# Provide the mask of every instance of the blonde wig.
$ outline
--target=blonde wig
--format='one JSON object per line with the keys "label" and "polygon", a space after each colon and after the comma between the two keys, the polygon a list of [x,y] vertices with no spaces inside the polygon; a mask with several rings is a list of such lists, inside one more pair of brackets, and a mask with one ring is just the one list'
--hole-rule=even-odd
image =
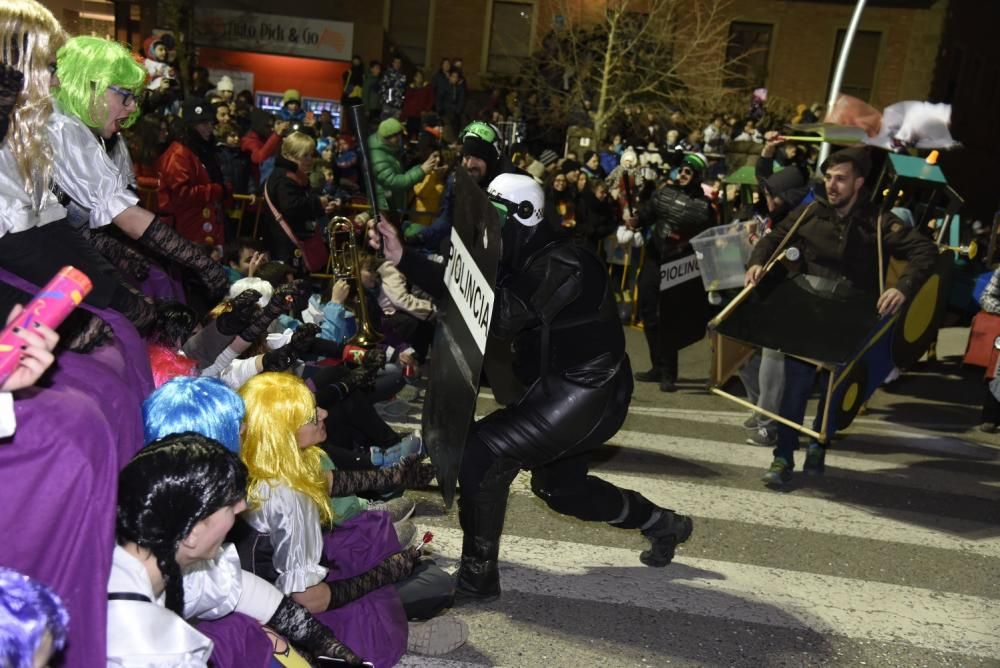
{"label": "blonde wig", "polygon": [[295,131],[286,136],[281,143],[280,153],[282,157],[293,162],[298,163],[304,158],[316,152],[316,141],[310,136],[301,132]]}
{"label": "blonde wig", "polygon": [[241,456],[249,471],[248,501],[255,505],[260,504],[262,500],[259,488],[262,484],[284,484],[304,494],[316,504],[323,525],[332,524],[333,517],[329,502],[326,477],[321,467],[322,450],[314,444],[304,449],[299,448],[296,432],[314,417],[316,411],[315,396],[298,376],[287,373],[266,372],[255,376],[238,390],[245,404],[245,427],[241,447]]}
{"label": "blonde wig", "polygon": [[[108,114],[105,92],[109,86],[117,86],[138,94],[145,84],[147,71],[136,62],[127,48],[115,41],[89,36],[80,36],[70,39],[57,53],[58,85],[53,92],[63,112],[78,117],[90,128],[101,128],[107,120]],[[129,127],[138,119],[140,112],[137,104],[135,109],[121,126]]]}
{"label": "blonde wig", "polygon": [[16,102],[5,142],[13,156],[26,191],[31,198],[34,212],[40,211],[43,194],[49,189],[53,166],[49,139],[44,127],[52,110],[50,87],[51,76],[49,66],[54,61],[56,52],[66,39],[66,34],[48,9],[33,0],[4,0],[0,5],[0,60],[21,72],[24,77],[24,86]]}

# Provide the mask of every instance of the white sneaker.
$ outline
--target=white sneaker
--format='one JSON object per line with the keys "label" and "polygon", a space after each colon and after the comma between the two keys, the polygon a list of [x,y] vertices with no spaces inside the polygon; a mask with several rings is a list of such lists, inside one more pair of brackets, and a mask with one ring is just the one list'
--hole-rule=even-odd
{"label": "white sneaker", "polygon": [[391,519],[394,524],[401,522],[408,519],[413,515],[416,505],[414,500],[403,496],[385,501],[369,501],[367,510],[377,512],[386,512],[390,514]]}
{"label": "white sneaker", "polygon": [[433,618],[427,621],[417,622],[412,621],[408,623],[409,631],[406,651],[427,656],[439,656],[447,654],[464,645],[468,638],[468,627],[464,621],[456,617],[446,615]]}
{"label": "white sneaker", "polygon": [[409,520],[404,520],[400,522],[394,523],[394,527],[397,534],[398,540],[401,546],[405,548],[410,545],[414,541],[417,531],[415,523]]}

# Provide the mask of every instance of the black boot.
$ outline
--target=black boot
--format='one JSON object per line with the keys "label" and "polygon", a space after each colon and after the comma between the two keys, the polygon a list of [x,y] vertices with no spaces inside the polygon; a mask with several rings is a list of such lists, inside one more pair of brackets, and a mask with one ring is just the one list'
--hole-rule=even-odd
{"label": "black boot", "polygon": [[643,564],[653,567],[662,567],[671,563],[677,546],[689,538],[693,529],[693,524],[690,517],[684,516],[667,509],[660,508],[655,511],[648,526],[641,529],[642,533],[651,543],[651,548],[640,553],[640,559]]}
{"label": "black boot", "polygon": [[501,594],[498,565],[499,545],[505,517],[510,485],[520,469],[520,462],[502,457],[495,460],[483,476],[476,491],[459,499],[459,519],[463,532],[463,550],[460,564],[456,576],[456,601],[481,600],[488,601],[496,599]]}
{"label": "black boot", "polygon": [[456,587],[455,594],[457,602],[472,600],[491,601],[497,599],[501,594],[498,565],[499,541],[503,526],[507,500],[505,495],[501,501],[484,503],[482,498],[472,502],[463,499],[459,499],[459,518],[463,533],[463,547],[460,565],[456,573]]}
{"label": "black boot", "polygon": [[676,349],[668,345],[661,349],[662,371],[661,377],[658,379],[660,383],[659,388],[661,392],[677,392],[676,382],[678,377],[678,353]]}
{"label": "black boot", "polygon": [[642,382],[660,382],[662,373],[662,362],[660,358],[660,352],[659,329],[658,325],[648,325],[644,323],[644,332],[651,362],[651,366],[650,370],[637,372],[634,375],[635,380]]}

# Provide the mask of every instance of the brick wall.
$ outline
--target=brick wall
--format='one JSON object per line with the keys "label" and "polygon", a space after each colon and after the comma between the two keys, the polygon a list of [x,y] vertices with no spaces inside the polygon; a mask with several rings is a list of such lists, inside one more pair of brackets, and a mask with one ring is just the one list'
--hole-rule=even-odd
{"label": "brick wall", "polygon": [[[792,102],[825,102],[828,95],[829,79],[838,30],[847,29],[853,10],[852,6],[782,0],[734,0],[728,10],[729,20],[748,21],[773,24],[767,86],[770,92]],[[939,0],[929,9],[897,9],[869,6],[862,16],[859,30],[881,32],[878,58],[872,65],[875,75],[870,103],[879,108],[901,99],[925,99],[929,92],[938,45],[941,37],[946,0]]]}

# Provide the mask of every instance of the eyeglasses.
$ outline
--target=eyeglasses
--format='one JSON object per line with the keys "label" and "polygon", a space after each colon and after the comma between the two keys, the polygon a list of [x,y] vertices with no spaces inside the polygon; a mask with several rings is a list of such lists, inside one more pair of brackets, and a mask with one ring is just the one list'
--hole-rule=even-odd
{"label": "eyeglasses", "polygon": [[691,176],[695,175],[694,174],[694,170],[688,167],[684,167],[680,168],[678,173],[681,174],[685,174]]}
{"label": "eyeglasses", "polygon": [[318,409],[317,407],[314,411],[313,416],[308,420],[306,424],[314,426],[318,426],[319,422]]}
{"label": "eyeglasses", "polygon": [[127,107],[134,103],[137,104],[137,99],[134,92],[114,85],[108,85],[107,89],[121,96],[122,96],[122,102],[123,106]]}

